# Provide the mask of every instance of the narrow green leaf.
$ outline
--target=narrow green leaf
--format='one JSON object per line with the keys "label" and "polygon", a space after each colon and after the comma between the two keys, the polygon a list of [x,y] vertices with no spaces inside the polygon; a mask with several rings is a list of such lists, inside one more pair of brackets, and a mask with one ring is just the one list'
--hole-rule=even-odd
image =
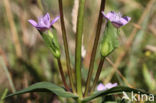
{"label": "narrow green leaf", "polygon": [[68,98],[75,98],[76,100],[77,96],[71,93],[66,91],[62,88],[52,83],[46,82],[40,82],[35,84],[34,84],[29,87],[24,89],[20,91],[18,91],[14,93],[7,96],[6,98],[16,95],[25,94],[23,93],[38,92],[51,92],[57,95],[58,96]]}
{"label": "narrow green leaf", "polygon": [[101,47],[100,45],[101,49],[101,55],[105,57],[109,55],[113,50],[115,50],[116,47],[117,49],[119,42],[118,44],[118,40],[117,36],[118,30],[114,27],[110,21],[107,22],[109,23],[107,23],[103,38],[102,42],[101,43]]}
{"label": "narrow green leaf", "polygon": [[116,93],[121,94],[122,94],[123,90],[125,92],[132,92],[133,90],[133,93],[145,94],[149,95],[149,93],[147,93],[141,90],[137,89],[135,89],[127,87],[122,86],[118,86],[113,88],[112,88],[105,91],[98,91],[94,93],[90,96],[83,99],[82,102],[85,103],[92,100],[101,96],[104,96],[112,94],[118,94]]}
{"label": "narrow green leaf", "polygon": [[0,103],[4,103],[3,99],[5,98],[8,92],[8,89],[5,89],[0,99]]}
{"label": "narrow green leaf", "polygon": [[155,88],[155,82],[153,77],[152,79],[152,77],[145,63],[143,66],[143,74],[145,82],[150,89],[150,90],[154,90]]}

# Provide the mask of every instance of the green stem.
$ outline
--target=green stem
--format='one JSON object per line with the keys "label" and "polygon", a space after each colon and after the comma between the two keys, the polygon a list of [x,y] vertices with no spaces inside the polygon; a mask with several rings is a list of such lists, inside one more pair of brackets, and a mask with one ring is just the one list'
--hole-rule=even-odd
{"label": "green stem", "polygon": [[2,67],[4,70],[9,82],[9,84],[13,93],[17,92],[16,91],[12,78],[8,70],[7,66],[6,66],[4,61],[2,57],[0,55],[0,62],[2,66]]}
{"label": "green stem", "polygon": [[8,92],[8,89],[5,89],[0,99],[0,103],[4,103],[4,101],[3,101],[5,98]]}
{"label": "green stem", "polygon": [[64,45],[66,57],[66,60],[68,72],[70,83],[73,93],[74,92],[75,94],[75,90],[73,82],[72,72],[70,64],[70,59],[68,47],[67,39],[65,26],[64,21],[63,7],[62,0],[59,0],[59,6],[60,14],[61,24],[62,34]]}
{"label": "green stem", "polygon": [[90,83],[91,78],[92,76],[94,65],[94,64],[96,53],[97,48],[99,40],[101,28],[103,19],[103,16],[101,12],[104,10],[105,6],[105,1],[107,0],[102,0],[100,9],[99,14],[98,22],[96,32],[96,36],[95,34],[96,37],[95,38],[93,47],[91,57],[89,68],[89,70],[87,80],[85,91],[84,96],[87,96],[88,95],[88,91]]}
{"label": "green stem", "polygon": [[57,62],[58,62],[59,69],[61,76],[62,80],[67,91],[70,91],[69,87],[67,85],[64,74],[61,63],[60,58],[57,58]]}
{"label": "green stem", "polygon": [[102,68],[104,63],[105,57],[101,57],[100,61],[97,72],[96,73],[95,80],[94,78],[93,86],[91,90],[91,94],[93,90],[94,90],[99,79],[100,73],[101,75]]}
{"label": "green stem", "polygon": [[82,91],[81,76],[81,51],[82,39],[83,27],[84,15],[85,1],[86,0],[79,0],[79,6],[78,15],[77,24],[76,37],[76,41],[75,56],[75,65],[76,73],[77,87],[77,92],[80,98],[82,98],[83,94],[82,96]]}
{"label": "green stem", "polygon": [[83,102],[79,99],[77,99],[77,103],[81,103]]}

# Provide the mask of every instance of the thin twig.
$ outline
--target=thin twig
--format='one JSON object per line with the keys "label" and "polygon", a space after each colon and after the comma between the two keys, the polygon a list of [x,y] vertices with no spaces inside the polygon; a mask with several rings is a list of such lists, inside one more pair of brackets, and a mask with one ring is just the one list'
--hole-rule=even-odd
{"label": "thin twig", "polygon": [[156,31],[155,27],[150,25],[149,28],[149,29],[153,34],[156,38]]}
{"label": "thin twig", "polygon": [[20,59],[22,56],[22,49],[21,49],[19,40],[16,28],[14,27],[16,27],[13,19],[13,15],[11,11],[10,5],[10,1],[8,0],[2,0],[4,1],[4,5],[6,10],[7,18],[9,22],[12,35],[13,42],[15,47],[16,53],[16,54]]}
{"label": "thin twig", "polygon": [[8,79],[9,83],[10,86],[13,93],[16,91],[13,81],[7,67],[6,66],[4,61],[2,57],[0,55],[0,62],[2,66],[2,67],[4,70]]}
{"label": "thin twig", "polygon": [[125,84],[126,84],[130,87],[132,88],[133,86],[129,84],[127,80],[121,73],[117,68],[115,68],[114,63],[107,57],[106,56],[106,60],[111,64],[113,68],[116,69],[116,70],[120,77],[124,80]]}
{"label": "thin twig", "polygon": [[73,27],[72,28],[74,32],[75,34],[76,32],[76,26],[77,22],[78,10],[79,4],[79,0],[74,0],[74,5],[72,11],[72,25]]}
{"label": "thin twig", "polygon": [[9,65],[6,55],[2,49],[1,47],[0,50],[0,55],[2,56],[6,66],[9,67]]}

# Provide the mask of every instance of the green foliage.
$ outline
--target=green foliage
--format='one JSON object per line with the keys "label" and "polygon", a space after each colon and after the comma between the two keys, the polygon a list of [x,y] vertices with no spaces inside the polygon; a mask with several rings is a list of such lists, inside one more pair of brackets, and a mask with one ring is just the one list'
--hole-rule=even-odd
{"label": "green foliage", "polygon": [[117,36],[117,32],[118,32],[116,28],[114,27],[110,21],[109,20],[106,26],[106,29],[105,30],[103,39],[101,45],[101,55],[105,57],[109,55],[111,52],[115,50],[116,47],[117,49],[119,42],[118,44]]}
{"label": "green foliage", "polygon": [[75,98],[76,100],[77,96],[71,93],[66,91],[62,88],[52,83],[46,82],[40,82],[35,84],[34,84],[30,86],[29,87],[24,89],[20,91],[18,91],[14,93],[7,96],[6,98],[16,95],[25,94],[23,93],[38,92],[51,92],[57,95],[58,96],[68,98]]}
{"label": "green foliage", "polygon": [[[60,49],[57,38],[56,38],[55,34],[56,36],[55,32],[56,34],[56,31],[52,32],[49,30],[49,31],[45,33],[41,33],[42,36],[45,42],[45,43],[51,51],[53,55],[57,58],[60,58],[61,53],[60,55]],[[53,28],[53,30],[54,30],[54,29]]]}
{"label": "green foliage", "polygon": [[[16,92],[7,96],[6,98],[8,98],[15,95],[17,95],[33,92],[51,92],[57,95],[58,96],[68,98],[78,99],[78,96],[75,95],[71,93],[66,91],[62,88],[52,83],[46,82],[41,82],[34,84],[30,86],[29,87],[22,90]],[[117,86],[119,87],[115,87],[107,90],[94,92],[93,94],[88,97],[84,98],[82,101],[82,103],[85,103],[90,101],[96,98],[105,96],[110,95],[116,94],[120,94],[124,91],[125,92],[131,92],[133,91],[134,93],[147,94],[149,94],[141,90],[137,89],[135,89],[127,87],[121,86]]]}
{"label": "green foliage", "polygon": [[133,93],[147,94],[150,94],[148,93],[147,93],[141,90],[137,89],[135,89],[127,87],[121,86],[117,86],[119,87],[116,87],[109,89],[105,91],[98,91],[94,93],[90,96],[83,99],[82,102],[85,103],[99,97],[109,95],[118,94],[122,94],[123,90],[125,92],[132,92],[133,90]]}
{"label": "green foliage", "polygon": [[0,103],[4,103],[3,100],[6,96],[8,92],[8,89],[5,89],[0,99]]}
{"label": "green foliage", "polygon": [[144,63],[143,68],[143,74],[145,81],[145,82],[149,88],[150,90],[154,90],[155,88],[156,83],[155,82],[153,77],[152,79],[152,76],[148,69],[146,65]]}

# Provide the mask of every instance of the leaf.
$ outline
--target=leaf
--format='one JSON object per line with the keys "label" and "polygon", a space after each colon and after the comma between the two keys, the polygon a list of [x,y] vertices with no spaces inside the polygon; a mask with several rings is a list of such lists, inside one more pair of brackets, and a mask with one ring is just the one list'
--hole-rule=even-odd
{"label": "leaf", "polygon": [[5,98],[8,92],[8,89],[5,89],[0,99],[0,103],[4,103],[3,99]]}
{"label": "leaf", "polygon": [[143,90],[135,89],[131,88],[122,86],[118,86],[113,88],[112,88],[105,91],[98,91],[94,93],[90,96],[83,99],[82,102],[85,103],[92,100],[101,96],[112,95],[110,94],[115,94],[119,93],[120,95],[123,91],[126,92],[132,92],[133,90],[133,93],[145,94],[149,95],[150,94],[142,91]]}
{"label": "leaf", "polygon": [[155,88],[155,83],[154,78],[153,79],[146,65],[145,63],[143,66],[143,74],[145,82],[149,88],[150,90],[154,90]]}
{"label": "leaf", "polygon": [[76,100],[77,96],[71,93],[66,91],[62,88],[52,83],[46,82],[40,82],[35,84],[34,84],[29,87],[24,89],[20,91],[18,91],[14,93],[7,96],[6,98],[16,95],[25,94],[23,93],[38,92],[51,92],[57,95],[58,96],[68,98],[75,98]]}
{"label": "leaf", "polygon": [[117,36],[118,30],[114,27],[110,21],[109,20],[106,26],[106,28],[104,34],[103,40],[102,40],[100,48],[101,48],[101,55],[105,57],[109,55],[109,54],[115,50],[115,48],[117,48],[119,43],[118,40]]}

